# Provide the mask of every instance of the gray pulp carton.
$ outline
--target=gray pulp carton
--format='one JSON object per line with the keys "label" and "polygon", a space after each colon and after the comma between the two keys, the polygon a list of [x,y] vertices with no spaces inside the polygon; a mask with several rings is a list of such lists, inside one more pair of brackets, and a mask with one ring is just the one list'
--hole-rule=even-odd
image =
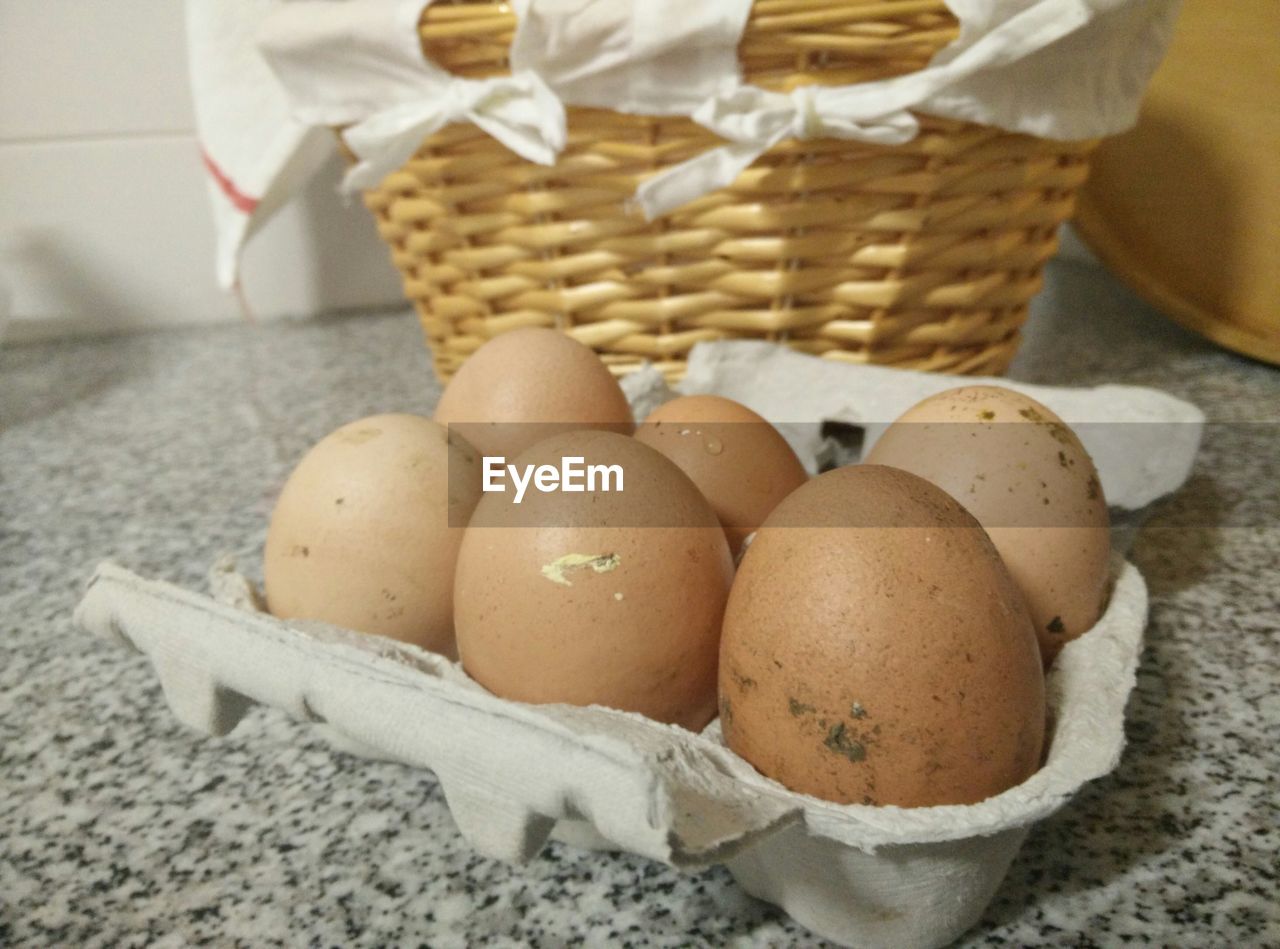
{"label": "gray pulp carton", "polygon": [[[532,859],[551,834],[580,846],[631,851],[681,868],[724,862],[747,892],[778,905],[813,932],[848,946],[942,946],[975,922],[996,891],[1029,828],[1064,805],[1083,784],[1114,769],[1124,744],[1123,714],[1141,648],[1147,603],[1141,574],[1118,553],[1113,557],[1114,590],[1106,613],[1089,633],[1065,646],[1047,680],[1051,743],[1045,765],[1023,784],[978,804],[911,809],[834,804],[789,791],[756,771],[722,744],[717,722],[700,734],[603,707],[532,706],[497,698],[474,683],[457,663],[413,647],[316,623],[280,621],[262,612],[253,586],[224,561],[212,574],[212,598],[139,577],[109,563],[98,567],[76,616],[86,630],[145,652],[155,668],[169,706],[183,722],[212,736],[228,733],[255,702],[321,726],[342,749],[428,768],[437,774],[459,829],[480,852],[512,862]],[[832,419],[857,424],[888,420],[931,391],[976,381],[824,362],[765,344],[723,343],[696,349],[683,392],[716,392],[737,398],[773,420]],[[1016,385],[1072,422],[1105,420],[1160,423],[1145,444],[1141,425],[1110,439],[1103,425],[1087,444],[1113,505],[1135,511],[1179,486],[1190,472],[1203,419],[1194,407],[1154,390],[1117,387],[1067,390]],[[625,385],[638,415],[669,395],[656,372],[630,378]],[[815,426],[787,431],[810,466],[821,447]]]}

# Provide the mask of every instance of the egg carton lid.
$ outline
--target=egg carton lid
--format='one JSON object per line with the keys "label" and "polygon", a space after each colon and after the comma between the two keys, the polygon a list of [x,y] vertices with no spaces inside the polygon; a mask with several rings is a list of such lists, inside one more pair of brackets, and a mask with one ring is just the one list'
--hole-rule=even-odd
{"label": "egg carton lid", "polygon": [[809,356],[770,342],[744,340],[697,344],[690,353],[686,376],[672,391],[655,368],[625,376],[621,383],[639,419],[663,402],[680,395],[715,394],[739,401],[779,427],[812,473],[821,450],[821,436],[815,422],[832,421],[860,427],[865,430],[864,454],[888,425],[919,400],[959,385],[996,385],[1036,398],[1074,428],[1095,463],[1109,505],[1135,511],[1177,490],[1189,477],[1203,432],[1204,414],[1197,406],[1154,388],[1125,385],[1066,387],[1020,383],[998,377],[960,376],[846,363]]}

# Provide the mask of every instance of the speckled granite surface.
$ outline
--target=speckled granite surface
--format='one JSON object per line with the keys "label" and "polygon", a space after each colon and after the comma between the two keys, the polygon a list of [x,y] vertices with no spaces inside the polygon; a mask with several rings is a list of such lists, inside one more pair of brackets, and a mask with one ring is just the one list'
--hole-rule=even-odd
{"label": "speckled granite surface", "polygon": [[[438,392],[415,323],[406,315],[379,315],[265,328],[225,328],[0,350],[0,945],[589,945],[812,945],[813,938],[771,908],[745,897],[720,867],[687,876],[640,858],[583,854],[557,844],[520,869],[477,857],[459,837],[431,775],[337,754],[304,726],[262,708],[223,740],[204,740],[175,722],[144,659],[79,634],[69,616],[94,563],[109,556],[144,574],[202,589],[205,569],[225,549],[256,561],[274,493],[293,462],[310,443],[343,421],[379,410],[429,411]],[[1162,322],[1106,276],[1085,264],[1054,263],[1014,376],[1031,381],[1076,384],[1122,381],[1159,386],[1200,404],[1214,420],[1193,482],[1148,522],[1131,553],[1152,587],[1152,622],[1128,723],[1129,747],[1120,768],[1033,832],[984,920],[962,940],[971,945],[1280,945],[1280,509],[1280,371],[1223,353]]]}

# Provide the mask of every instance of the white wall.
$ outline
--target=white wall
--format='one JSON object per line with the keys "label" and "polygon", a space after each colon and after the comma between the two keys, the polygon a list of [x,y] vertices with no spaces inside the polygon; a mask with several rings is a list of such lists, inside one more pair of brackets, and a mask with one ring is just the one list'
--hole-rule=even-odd
{"label": "white wall", "polygon": [[[12,309],[7,339],[16,340],[242,318],[237,301],[217,289],[214,277],[213,234],[187,86],[181,0],[131,0],[127,3],[96,3],[85,0],[0,0],[0,305],[7,285]],[[399,282],[365,208],[336,195],[336,165],[254,239],[246,256],[242,283],[252,311],[261,318],[308,314],[331,309],[390,304],[403,300]]]}

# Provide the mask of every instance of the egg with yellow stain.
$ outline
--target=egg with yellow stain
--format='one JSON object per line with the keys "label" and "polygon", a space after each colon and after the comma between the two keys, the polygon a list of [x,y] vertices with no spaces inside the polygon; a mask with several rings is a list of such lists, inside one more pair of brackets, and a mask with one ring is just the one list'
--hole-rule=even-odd
{"label": "egg with yellow stain", "polygon": [[715,716],[717,662],[722,614],[734,570],[728,545],[713,510],[686,475],[667,458],[633,438],[607,432],[579,431],[556,435],[530,448],[512,462],[519,471],[561,467],[564,458],[580,459],[583,466],[614,466],[623,474],[619,490],[568,491],[531,489],[516,504],[513,491],[486,494],[475,510],[460,548],[454,599],[459,652],[467,674],[494,694],[521,702],[608,706],[698,731]]}

